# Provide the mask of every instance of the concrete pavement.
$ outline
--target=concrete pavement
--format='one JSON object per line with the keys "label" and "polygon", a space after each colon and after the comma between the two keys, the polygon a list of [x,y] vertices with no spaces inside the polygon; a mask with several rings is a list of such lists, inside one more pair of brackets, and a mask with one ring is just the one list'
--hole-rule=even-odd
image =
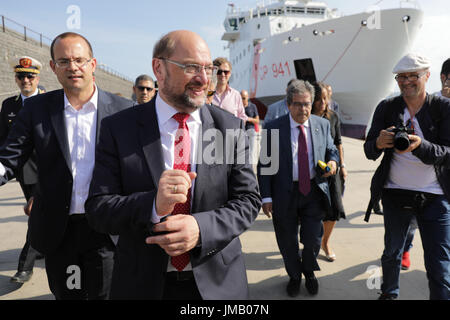
{"label": "concrete pavement", "polygon": [[[321,271],[315,272],[319,282],[319,294],[313,297],[309,296],[303,284],[297,300],[330,300],[334,299],[351,300],[377,300],[381,278],[380,259],[383,249],[383,217],[372,214],[370,224],[363,221],[364,213],[368,203],[370,180],[378,163],[365,159],[362,147],[363,141],[344,137],[345,160],[349,173],[344,198],[347,219],[339,221],[334,230],[330,242],[337,257],[335,262],[326,261],[322,251],[319,257]],[[24,243],[27,225],[27,218],[23,213],[22,207],[25,202],[18,183],[14,181],[0,188],[0,300],[25,299],[54,299],[48,287],[43,260],[36,261],[33,278],[23,285],[10,283],[10,278],[16,271],[19,254]],[[285,292],[288,279],[276,242],[271,220],[261,213],[250,230],[241,236],[246,262],[251,298],[256,300],[275,299],[290,299]],[[411,253],[411,270],[401,272],[400,283],[400,300],[420,300],[427,299],[429,294],[423,259],[423,252],[419,234],[417,233]]]}

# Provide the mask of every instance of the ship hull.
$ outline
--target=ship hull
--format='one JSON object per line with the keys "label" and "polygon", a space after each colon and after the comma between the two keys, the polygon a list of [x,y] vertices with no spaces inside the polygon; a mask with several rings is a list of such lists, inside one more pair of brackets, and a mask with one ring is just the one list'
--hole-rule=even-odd
{"label": "ship hull", "polygon": [[[267,106],[285,94],[287,82],[293,78],[299,78],[299,71],[294,61],[310,59],[313,67],[316,80],[326,82],[333,87],[333,99],[339,103],[344,135],[363,138],[365,130],[372,113],[379,102],[391,93],[395,85],[392,72],[392,68],[402,56],[408,52],[422,25],[423,12],[416,9],[402,8],[397,9],[382,10],[378,13],[364,13],[327,20],[268,37],[253,45],[254,51],[238,61],[233,66],[233,70],[240,70],[231,81],[230,86],[241,89],[249,89],[253,101],[257,102],[260,111],[264,114]],[[236,53],[246,49],[251,42],[241,38],[234,45],[230,53],[230,57],[236,56]],[[407,23],[401,20],[406,15],[410,17]],[[368,21],[368,25],[363,26],[361,21]],[[374,14],[378,20],[373,24]]]}

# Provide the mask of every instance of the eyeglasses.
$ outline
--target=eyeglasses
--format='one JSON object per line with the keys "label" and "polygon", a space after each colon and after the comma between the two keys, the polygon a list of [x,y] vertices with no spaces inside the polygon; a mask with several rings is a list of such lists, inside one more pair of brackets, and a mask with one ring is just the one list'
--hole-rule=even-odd
{"label": "eyeglasses", "polygon": [[224,70],[220,69],[217,71],[217,75],[222,75],[222,73],[226,75],[227,76],[230,72],[230,70]]}
{"label": "eyeglasses", "polygon": [[214,90],[209,90],[207,94],[208,97],[210,97],[214,95],[216,91]]}
{"label": "eyeglasses", "polygon": [[210,78],[217,73],[217,67],[212,65],[208,66],[204,66],[196,64],[182,64],[178,62],[165,58],[157,58],[166,61],[179,67],[183,69],[185,74],[194,75],[196,75],[200,73],[204,70],[208,78]]}
{"label": "eyeglasses", "polygon": [[407,80],[411,82],[417,81],[419,78],[426,74],[426,72],[424,72],[420,74],[416,74],[407,76],[396,75],[395,78],[395,80],[398,82],[403,82]]}
{"label": "eyeglasses", "polygon": [[93,59],[80,58],[77,58],[73,59],[59,59],[55,61],[54,61],[57,67],[61,68],[65,68],[69,67],[72,62],[79,68],[81,68],[85,67],[87,63],[88,63]]}
{"label": "eyeglasses", "polygon": [[310,102],[303,103],[301,102],[293,102],[289,105],[296,107],[296,108],[305,107],[310,108],[312,105],[312,103]]}
{"label": "eyeglasses", "polygon": [[137,86],[138,90],[141,91],[148,90],[146,91],[151,92],[154,88],[142,86]]}
{"label": "eyeglasses", "polygon": [[25,74],[20,74],[15,76],[20,80],[24,80],[22,79],[27,78],[28,80],[32,80],[36,78],[36,75],[31,74],[23,75]]}

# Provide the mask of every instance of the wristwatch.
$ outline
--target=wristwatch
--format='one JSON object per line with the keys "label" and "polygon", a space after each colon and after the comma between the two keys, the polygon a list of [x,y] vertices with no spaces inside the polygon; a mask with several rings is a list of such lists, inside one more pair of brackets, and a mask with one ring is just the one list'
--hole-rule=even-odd
{"label": "wristwatch", "polygon": [[340,168],[345,168],[346,166],[344,163],[340,165]]}

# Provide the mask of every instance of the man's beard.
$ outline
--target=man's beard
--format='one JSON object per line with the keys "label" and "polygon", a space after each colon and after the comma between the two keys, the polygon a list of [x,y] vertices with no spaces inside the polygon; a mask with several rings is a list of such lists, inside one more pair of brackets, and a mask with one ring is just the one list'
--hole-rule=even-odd
{"label": "man's beard", "polygon": [[186,91],[180,95],[176,95],[172,96],[172,97],[177,105],[183,105],[183,106],[195,109],[199,109],[200,108],[205,104],[206,100],[206,96],[203,97],[200,102],[196,102],[188,95]]}
{"label": "man's beard", "polygon": [[164,88],[167,88],[167,90],[163,89],[166,96],[170,99],[172,104],[177,107],[184,109],[185,108],[194,109],[198,109],[202,107],[205,103],[206,101],[206,93],[199,102],[197,102],[192,98],[188,95],[188,91],[187,87],[190,85],[201,85],[199,84],[193,83],[189,83],[186,87],[185,91],[181,94],[174,94],[171,89],[170,81],[170,77],[165,79],[165,84]]}

